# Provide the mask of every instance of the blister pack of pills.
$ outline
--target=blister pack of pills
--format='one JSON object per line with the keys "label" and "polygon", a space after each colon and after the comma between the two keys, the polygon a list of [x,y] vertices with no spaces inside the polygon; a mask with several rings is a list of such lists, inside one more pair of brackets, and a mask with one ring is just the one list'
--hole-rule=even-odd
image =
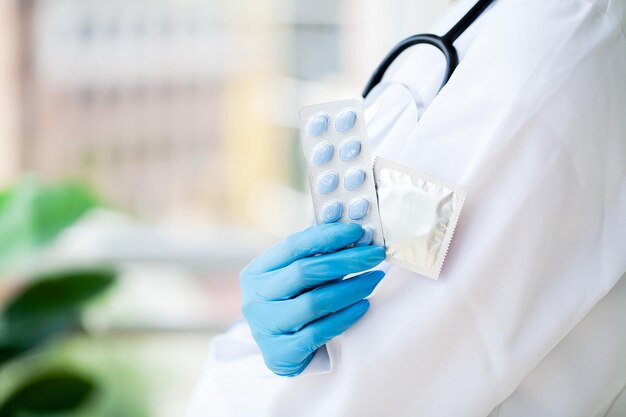
{"label": "blister pack of pills", "polygon": [[300,124],[302,145],[306,161],[309,181],[313,202],[316,223],[350,222],[362,225],[366,232],[356,246],[372,244],[379,246],[384,246],[375,188],[371,156],[367,149],[367,134],[363,111],[363,101],[359,99],[351,99],[307,106],[300,109]]}

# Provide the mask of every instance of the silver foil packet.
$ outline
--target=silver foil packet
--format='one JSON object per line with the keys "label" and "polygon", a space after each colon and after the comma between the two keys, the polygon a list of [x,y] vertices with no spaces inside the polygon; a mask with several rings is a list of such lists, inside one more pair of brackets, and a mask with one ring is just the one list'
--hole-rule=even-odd
{"label": "silver foil packet", "polygon": [[437,279],[439,275],[467,193],[467,187],[457,185],[421,173],[377,156],[374,165],[374,171],[380,216],[386,247],[387,261],[393,263],[430,278]]}

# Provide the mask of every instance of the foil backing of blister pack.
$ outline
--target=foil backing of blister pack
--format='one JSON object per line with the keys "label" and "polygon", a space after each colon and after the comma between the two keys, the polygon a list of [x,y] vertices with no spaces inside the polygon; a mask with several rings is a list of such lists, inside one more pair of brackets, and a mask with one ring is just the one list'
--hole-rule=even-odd
{"label": "foil backing of blister pack", "polygon": [[[343,212],[337,222],[354,223],[359,224],[365,227],[370,227],[373,233],[372,244],[379,246],[384,246],[384,240],[378,210],[372,165],[372,158],[367,147],[367,133],[363,110],[363,99],[350,99],[307,106],[302,108],[299,113],[302,145],[313,203],[315,217],[317,225],[325,222],[322,217],[323,210],[330,202],[339,201],[343,206]],[[338,177],[338,184],[335,190],[325,195],[317,193],[317,182],[320,176],[332,172],[336,173]],[[334,148],[332,156],[325,164],[317,165],[312,162],[313,153],[319,143],[330,143]],[[358,189],[351,191],[344,186],[346,175],[354,169],[362,169],[365,173],[365,179]],[[349,161],[342,160],[339,155],[342,146],[356,137],[360,142],[360,151],[356,157]],[[369,206],[364,218],[354,220],[349,217],[349,204],[359,199],[367,199]],[[341,132],[334,128],[338,115],[346,111],[353,111],[356,115],[353,127]],[[327,115],[327,128],[323,133],[316,135],[310,135],[306,128],[312,119],[321,115]]]}
{"label": "foil backing of blister pack", "polygon": [[375,159],[374,168],[380,216],[386,245],[387,261],[434,279],[438,278],[467,193],[467,188],[416,171],[385,159],[379,157]]}

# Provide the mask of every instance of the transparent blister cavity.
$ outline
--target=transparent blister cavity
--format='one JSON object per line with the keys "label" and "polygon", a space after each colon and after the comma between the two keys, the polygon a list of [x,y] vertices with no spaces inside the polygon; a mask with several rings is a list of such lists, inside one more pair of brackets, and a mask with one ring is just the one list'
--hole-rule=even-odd
{"label": "transparent blister cavity", "polygon": [[314,137],[320,136],[326,132],[328,128],[328,115],[324,113],[320,113],[311,118],[307,121],[307,125],[306,130],[308,135]]}
{"label": "transparent blister cavity", "polygon": [[384,246],[384,242],[378,209],[371,156],[367,148],[367,134],[364,116],[362,99],[352,99],[308,106],[301,109],[300,114],[301,137],[313,203],[316,223],[321,224],[337,222],[354,223],[360,224],[364,229],[364,235],[354,246],[373,245]]}
{"label": "transparent blister cavity", "polygon": [[352,137],[345,141],[340,145],[339,152],[339,156],[340,160],[346,162],[354,160],[361,152],[361,142],[357,137]]}
{"label": "transparent blister cavity", "polygon": [[321,166],[327,163],[332,159],[334,152],[334,147],[331,143],[327,142],[323,142],[316,145],[313,150],[311,157],[311,163],[317,166]]}
{"label": "transparent blister cavity", "polygon": [[426,175],[396,163],[377,157],[374,166],[374,172],[377,190],[379,210],[386,245],[387,261],[434,279],[438,278],[467,193],[467,188]]}
{"label": "transparent blister cavity", "polygon": [[371,244],[373,239],[373,229],[369,226],[365,225],[367,226],[363,226],[364,232],[363,236],[355,243],[355,246],[359,247],[360,246],[366,246]]}
{"label": "transparent blister cavity", "polygon": [[333,223],[338,221],[342,217],[343,213],[343,203],[339,201],[331,201],[324,206],[322,210],[322,219],[323,223]]}
{"label": "transparent blister cavity", "polygon": [[337,132],[342,133],[353,127],[356,121],[356,114],[352,109],[348,109],[341,112],[336,116],[335,121],[335,129]]}
{"label": "transparent blister cavity", "polygon": [[347,172],[344,177],[344,186],[346,190],[351,191],[355,191],[359,189],[364,184],[366,177],[366,173],[364,169],[359,167],[360,168],[355,168],[351,169]]}
{"label": "transparent blister cavity", "polygon": [[367,214],[369,207],[369,200],[366,198],[361,198],[351,202],[349,206],[348,215],[351,220],[359,220],[363,218]]}
{"label": "transparent blister cavity", "polygon": [[316,192],[322,195],[326,195],[330,194],[337,189],[339,178],[338,174],[334,172],[327,172],[317,176],[316,181]]}

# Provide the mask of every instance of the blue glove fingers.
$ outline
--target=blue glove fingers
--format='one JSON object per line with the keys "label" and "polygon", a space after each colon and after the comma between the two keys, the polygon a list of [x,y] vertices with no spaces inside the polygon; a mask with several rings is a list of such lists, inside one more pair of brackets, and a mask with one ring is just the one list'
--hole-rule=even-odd
{"label": "blue glove fingers", "polygon": [[348,307],[313,322],[298,332],[293,335],[299,338],[301,343],[303,343],[311,353],[314,352],[333,338],[339,335],[349,328],[365,314],[369,307],[369,301],[364,299]]}
{"label": "blue glove fingers", "polygon": [[346,249],[334,253],[311,257],[299,260],[280,270],[271,272],[255,278],[251,283],[257,294],[268,300],[284,300],[295,296],[310,288],[315,287],[346,275],[361,272],[373,268],[385,259],[385,248],[374,246],[365,246]]}
{"label": "blue glove fingers", "polygon": [[266,304],[272,309],[272,321],[279,333],[297,332],[311,322],[347,307],[370,295],[374,289],[384,276],[384,271],[371,271],[349,279],[320,286],[293,299]]}
{"label": "blue glove fingers", "polygon": [[362,300],[335,313],[331,314],[308,325],[297,333],[274,336],[261,336],[261,344],[265,344],[271,337],[271,344],[272,348],[262,349],[265,362],[270,370],[280,376],[295,376],[301,373],[311,361],[316,351],[322,346],[336,336],[342,333],[364,315],[369,307],[369,301]]}
{"label": "blue glove fingers", "polygon": [[270,360],[264,359],[266,365],[271,371],[280,376],[291,377],[299,375],[308,365],[314,357],[315,353],[301,352],[300,351],[300,355],[304,358],[301,362],[297,363],[287,360]]}
{"label": "blue glove fingers", "polygon": [[363,228],[357,224],[347,223],[333,223],[308,228],[301,232],[292,235],[271,247],[260,256],[253,260],[246,269],[250,272],[257,274],[282,268],[299,259],[319,254],[333,252],[346,247],[355,242],[363,236]]}

